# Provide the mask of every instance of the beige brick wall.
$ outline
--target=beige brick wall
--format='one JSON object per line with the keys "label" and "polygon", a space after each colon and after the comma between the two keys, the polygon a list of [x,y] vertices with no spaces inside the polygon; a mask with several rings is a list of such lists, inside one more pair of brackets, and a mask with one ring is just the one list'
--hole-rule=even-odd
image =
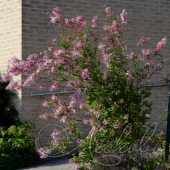
{"label": "beige brick wall", "polygon": [[[22,10],[21,0],[0,0],[0,60],[1,58],[0,65],[0,74],[6,73],[7,71],[7,69],[10,63],[11,58],[12,58],[15,56],[19,58],[23,57],[22,56],[22,43],[21,45],[22,37],[22,15],[21,8]],[[20,111],[21,101],[22,95],[21,91],[19,91],[16,96],[14,102],[18,110]],[[15,79],[21,80],[21,76],[17,76]]]}
{"label": "beige brick wall", "polygon": [[[70,18],[75,17],[76,13],[81,14],[85,17],[87,21],[91,22],[93,16],[99,13],[103,8],[104,4],[111,7],[112,11],[120,16],[122,9],[126,9],[128,13],[128,24],[132,28],[125,33],[125,40],[128,45],[129,52],[137,49],[136,43],[139,41],[139,34],[152,39],[146,48],[154,48],[159,41],[166,36],[168,41],[162,53],[165,59],[169,58],[170,33],[169,35],[170,27],[170,2],[163,0],[112,0],[102,1],[104,0],[28,0],[16,1],[14,3],[20,5],[20,8],[16,6],[16,10],[13,10],[15,20],[8,16],[9,15],[10,2],[14,2],[14,1],[5,1],[3,0],[1,4],[1,19],[3,23],[1,23],[1,33],[2,42],[1,51],[2,65],[6,68],[8,59],[9,59],[14,55],[21,57],[24,59],[33,53],[39,53],[47,50],[47,46],[51,45],[51,41],[60,31],[50,23],[50,18],[45,14],[57,6],[63,11],[64,16]],[[21,113],[21,119],[26,120],[33,120],[36,124],[36,128],[33,132],[35,135],[38,131],[47,121],[39,119],[39,115],[47,111],[42,107],[40,105],[43,100],[49,99],[50,96],[44,96],[32,97],[29,95],[37,92],[34,84],[33,86],[23,89],[22,94]],[[153,95],[149,98],[154,102],[155,106],[153,108],[152,117],[152,121],[158,121],[158,117],[164,114],[164,109],[167,108],[168,98],[168,87],[153,87]],[[169,66],[166,66],[163,70],[163,74],[154,77],[154,82],[160,83],[159,79],[167,71],[169,71]],[[9,31],[11,22],[14,23],[11,25],[16,27],[15,33],[13,27],[11,31]],[[156,57],[153,61],[157,62],[161,60],[161,57]],[[163,123],[159,121],[159,127],[164,129]],[[97,33],[102,33],[102,29],[101,27]],[[22,38],[22,53],[21,50],[21,36]],[[17,34],[19,38],[14,38]],[[4,15],[5,11],[8,15]],[[22,14],[22,20],[21,17],[21,12]],[[21,27],[21,22],[22,24],[22,30]]]}

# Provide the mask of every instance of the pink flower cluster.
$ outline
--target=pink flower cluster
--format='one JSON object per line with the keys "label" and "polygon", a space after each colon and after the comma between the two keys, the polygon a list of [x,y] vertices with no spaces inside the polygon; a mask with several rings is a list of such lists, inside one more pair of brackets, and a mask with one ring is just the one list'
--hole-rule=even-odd
{"label": "pink flower cluster", "polygon": [[9,79],[9,81],[12,80],[12,76],[9,74],[6,74],[2,75],[2,80],[3,82],[7,82]]}
{"label": "pink flower cluster", "polygon": [[150,55],[152,54],[153,50],[154,49],[143,49],[142,51],[145,58]]}
{"label": "pink flower cluster", "polygon": [[78,31],[76,32],[81,33],[83,32],[83,27],[86,27],[87,23],[82,15],[81,16],[77,14],[76,13],[76,18],[66,19],[65,20],[66,25],[71,29],[74,31]]}
{"label": "pink flower cluster", "polygon": [[50,15],[51,19],[51,22],[54,23],[55,23],[60,20],[62,15],[61,10],[57,7],[53,9],[52,12],[54,15],[55,16]]}
{"label": "pink flower cluster", "polygon": [[11,81],[7,87],[4,89],[8,90],[12,90],[15,89],[16,90],[20,90],[22,86],[17,83],[19,82],[12,80]]}
{"label": "pink flower cluster", "polygon": [[120,13],[121,19],[123,24],[127,24],[127,14],[128,14],[125,9],[123,9],[121,15]]}
{"label": "pink flower cluster", "polygon": [[60,84],[60,83],[56,81],[52,81],[52,85],[53,84],[50,88],[50,91],[55,91],[58,86],[59,88]]}
{"label": "pink flower cluster", "polygon": [[93,28],[97,27],[98,18],[98,14],[97,16],[94,16],[92,20],[93,24],[92,22],[92,26]]}
{"label": "pink flower cluster", "polygon": [[107,15],[112,16],[113,15],[111,11],[110,7],[107,7],[105,10],[107,14]]}
{"label": "pink flower cluster", "polygon": [[46,85],[46,83],[38,85],[37,86],[37,90],[39,91],[44,89]]}
{"label": "pink flower cluster", "polygon": [[137,44],[138,46],[144,44],[142,43],[146,43],[148,41],[147,37],[146,39],[142,36],[140,40]]}
{"label": "pink flower cluster", "polygon": [[49,156],[47,155],[51,153],[51,150],[49,149],[39,148],[41,149],[37,149],[37,151],[40,155],[41,158],[47,158]]}
{"label": "pink flower cluster", "polygon": [[117,120],[117,123],[113,125],[115,129],[116,129],[122,126],[122,122],[120,121],[118,122]]}
{"label": "pink flower cluster", "polygon": [[76,102],[80,102],[85,98],[85,94],[82,92],[77,92],[73,94],[70,96],[70,106],[73,107]]}
{"label": "pink flower cluster", "polygon": [[167,41],[166,37],[164,37],[157,45],[155,49],[155,51],[159,52],[159,54],[162,50]]}
{"label": "pink flower cluster", "polygon": [[60,143],[61,139],[61,133],[56,129],[55,128],[52,134],[51,132],[51,136],[53,140],[52,143],[53,141],[53,146],[58,147]]}
{"label": "pink flower cluster", "polygon": [[82,72],[80,76],[85,79],[85,78],[89,76],[89,71],[87,67],[86,69],[82,70]]}
{"label": "pink flower cluster", "polygon": [[105,23],[104,28],[103,26],[104,30],[108,30],[109,31],[111,35],[116,34],[119,32],[117,31],[122,31],[122,30],[117,22],[118,21],[113,21],[111,26],[108,25],[110,24]]}

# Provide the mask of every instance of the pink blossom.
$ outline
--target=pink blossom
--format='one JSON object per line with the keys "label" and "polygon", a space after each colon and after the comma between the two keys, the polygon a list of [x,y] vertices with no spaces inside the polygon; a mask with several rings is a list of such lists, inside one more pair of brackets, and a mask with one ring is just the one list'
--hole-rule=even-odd
{"label": "pink blossom", "polygon": [[103,59],[103,61],[106,65],[108,68],[110,66],[109,61],[113,54],[112,53],[108,54],[107,53],[103,53],[102,55]]}
{"label": "pink blossom", "polygon": [[93,126],[91,130],[89,132],[89,136],[92,137],[93,137],[94,133],[96,129],[97,128]]}
{"label": "pink blossom", "polygon": [[79,152],[79,153],[80,158],[83,154],[83,152]]}
{"label": "pink blossom", "polygon": [[60,122],[66,123],[67,119],[67,116],[63,116],[60,120]]}
{"label": "pink blossom", "polygon": [[125,118],[124,119],[128,120],[129,116],[127,115],[123,117]]}
{"label": "pink blossom", "polygon": [[115,124],[113,125],[115,129],[119,128],[122,124],[122,122],[117,123],[119,124]]}
{"label": "pink blossom", "polygon": [[95,114],[97,118],[98,117],[99,119],[100,115],[96,110],[94,113],[94,116]]}
{"label": "pink blossom", "polygon": [[164,37],[157,45],[155,49],[155,51],[159,52],[159,54],[162,50],[167,41],[166,37]]}
{"label": "pink blossom", "polygon": [[113,125],[116,130],[119,126],[118,124],[117,124],[115,124]]}
{"label": "pink blossom", "polygon": [[53,9],[52,12],[55,16],[60,17],[61,17],[62,14],[60,9],[56,6],[57,7]]}
{"label": "pink blossom", "polygon": [[108,41],[109,36],[105,35],[107,36],[103,36],[103,40]]}
{"label": "pink blossom", "polygon": [[163,134],[164,134],[163,129],[160,129],[160,133]]}
{"label": "pink blossom", "polygon": [[61,137],[61,133],[56,129],[55,128],[53,133],[51,133],[51,136],[54,140]]}
{"label": "pink blossom", "polygon": [[48,149],[40,148],[41,149],[37,149],[37,151],[40,155],[40,158],[47,158],[49,153],[52,152]]}
{"label": "pink blossom", "polygon": [[49,105],[47,101],[44,101],[41,105],[41,106],[48,107],[49,107]]}
{"label": "pink blossom", "polygon": [[144,56],[148,56],[152,54],[153,50],[154,49],[143,49],[143,51],[142,51]]}
{"label": "pink blossom", "polygon": [[72,29],[74,29],[74,23],[76,22],[71,21],[73,20],[65,19],[65,23]]}
{"label": "pink blossom", "polygon": [[55,22],[59,21],[59,17],[50,16],[51,18],[51,23],[57,23]]}
{"label": "pink blossom", "polygon": [[7,82],[8,80],[12,80],[12,76],[9,74],[5,74],[3,75],[2,76],[2,80],[3,82]]}
{"label": "pink blossom", "polygon": [[146,117],[150,117],[150,115],[148,114],[146,114]]}
{"label": "pink blossom", "polygon": [[142,71],[141,76],[142,79],[146,77],[147,75],[148,74],[143,72]]}
{"label": "pink blossom", "polygon": [[118,23],[115,21],[113,21],[111,26],[108,27],[108,28],[111,33],[115,33],[116,34],[120,27]]}
{"label": "pink blossom", "polygon": [[45,119],[45,121],[48,117],[48,115],[44,115],[40,114],[39,117]]}
{"label": "pink blossom", "polygon": [[146,81],[149,83],[151,83],[151,78],[150,78]]}
{"label": "pink blossom", "polygon": [[58,86],[59,88],[60,84],[60,83],[56,81],[52,81],[52,85],[53,84],[50,88],[50,91],[55,91]]}
{"label": "pink blossom", "polygon": [[53,37],[52,43],[57,43],[56,39],[54,38]]}
{"label": "pink blossom", "polygon": [[126,74],[128,77],[128,81],[132,78],[131,69],[129,69]]}
{"label": "pink blossom", "polygon": [[138,46],[143,44],[144,43],[148,41],[147,37],[146,39],[142,36],[140,40],[137,44]]}
{"label": "pink blossom", "polygon": [[78,145],[79,145],[85,142],[81,139],[76,139]]}
{"label": "pink blossom", "polygon": [[46,85],[46,83],[38,85],[37,86],[37,90],[39,91],[44,89]]}
{"label": "pink blossom", "polygon": [[129,60],[133,59],[134,53],[133,51],[131,54],[127,55],[126,56],[127,59]]}
{"label": "pink blossom", "polygon": [[80,17],[77,13],[76,16],[77,17],[76,20],[79,24],[80,23],[84,21],[84,17],[81,15]]}
{"label": "pink blossom", "polygon": [[55,146],[56,149],[59,145],[60,143],[60,141],[58,140],[52,140],[53,146]]}
{"label": "pink blossom", "polygon": [[52,117],[50,118],[54,117],[54,114],[53,113],[47,113],[47,117]]}
{"label": "pink blossom", "polygon": [[82,72],[80,76],[85,79],[85,78],[89,76],[89,71],[87,67],[86,69],[82,70]]}
{"label": "pink blossom", "polygon": [[145,62],[145,66],[150,66],[150,63],[148,61],[146,64]]}
{"label": "pink blossom", "polygon": [[167,79],[170,75],[167,71],[166,73],[166,77]]}
{"label": "pink blossom", "polygon": [[52,66],[50,70],[52,74],[53,73],[57,73],[57,71],[56,67]]}
{"label": "pink blossom", "polygon": [[151,61],[150,65],[152,66],[150,67],[154,67],[155,63]]}
{"label": "pink blossom", "polygon": [[92,28],[98,27],[97,26],[97,24],[96,23],[92,23]]}
{"label": "pink blossom", "polygon": [[93,24],[92,22],[92,26],[93,28],[97,27],[98,18],[98,14],[97,16],[94,16],[92,20]]}
{"label": "pink blossom", "polygon": [[56,48],[55,53],[54,51],[54,55],[58,58],[60,58],[64,55],[64,51],[60,49]]}
{"label": "pink blossom", "polygon": [[79,59],[84,57],[76,50],[74,50],[71,52],[73,54],[72,57],[73,60]]}
{"label": "pink blossom", "polygon": [[147,106],[146,110],[149,111],[149,108]]}
{"label": "pink blossom", "polygon": [[127,24],[127,14],[128,14],[125,9],[123,9],[121,14],[120,14],[122,22],[122,23]]}
{"label": "pink blossom", "polygon": [[14,90],[12,89],[18,90],[22,88],[20,87],[22,86],[18,85],[18,82],[13,80],[12,80],[5,89],[8,90]]}
{"label": "pink blossom", "polygon": [[29,66],[30,65],[28,69],[32,67],[36,64],[34,60],[32,63],[32,60],[28,60],[27,63],[25,61],[17,59],[16,57],[13,57],[11,61],[11,66],[9,68],[8,72],[14,75],[17,75],[21,73],[26,69],[27,69],[28,66],[25,65],[29,63],[30,63]]}
{"label": "pink blossom", "polygon": [[74,123],[75,121],[74,120],[70,120],[70,123]]}
{"label": "pink blossom", "polygon": [[85,33],[83,37],[85,40],[87,38],[87,34]]}
{"label": "pink blossom", "polygon": [[138,62],[140,62],[144,60],[144,58],[142,54],[139,54],[137,61]]}
{"label": "pink blossom", "polygon": [[84,48],[85,46],[85,44],[79,41],[77,41],[75,45],[74,43],[74,46],[80,49]]}
{"label": "pink blossom", "polygon": [[83,109],[84,105],[83,103],[80,103],[80,109]]}
{"label": "pink blossom", "polygon": [[64,106],[59,106],[55,109],[53,109],[54,114],[54,118],[56,119],[60,118],[59,117],[63,112],[65,108]]}
{"label": "pink blossom", "polygon": [[105,125],[109,124],[108,120],[107,122],[106,119],[104,119],[103,122],[104,126]]}
{"label": "pink blossom", "polygon": [[32,73],[34,74],[30,74],[27,79],[24,83],[23,86],[29,86],[36,82],[38,78],[38,74],[36,73]]}
{"label": "pink blossom", "polygon": [[160,69],[162,68],[162,64],[160,64],[156,65],[157,68]]}
{"label": "pink blossom", "polygon": [[108,73],[105,72],[103,78],[105,81],[107,79]]}
{"label": "pink blossom", "polygon": [[69,163],[72,163],[72,161],[73,160],[69,159]]}
{"label": "pink blossom", "polygon": [[51,51],[53,48],[54,47],[48,46],[48,50]]}
{"label": "pink blossom", "polygon": [[79,170],[80,167],[79,164],[75,164],[74,168],[73,166],[74,170]]}
{"label": "pink blossom", "polygon": [[98,49],[103,50],[105,50],[106,45],[101,42],[98,47]]}
{"label": "pink blossom", "polygon": [[107,15],[112,16],[112,13],[110,7],[107,7],[105,10],[107,14]]}
{"label": "pink blossom", "polygon": [[81,92],[77,92],[75,93],[70,96],[70,101],[71,99],[70,104],[72,105],[77,102],[81,102],[85,97],[85,94]]}
{"label": "pink blossom", "polygon": [[165,63],[166,63],[170,60],[168,59],[167,59],[162,62]]}
{"label": "pink blossom", "polygon": [[107,23],[106,22],[103,26],[103,28],[105,31],[109,29],[109,24]]}
{"label": "pink blossom", "polygon": [[86,124],[89,122],[85,119],[83,119],[83,123]]}
{"label": "pink blossom", "polygon": [[94,120],[93,118],[89,118],[88,121],[91,125],[93,124]]}

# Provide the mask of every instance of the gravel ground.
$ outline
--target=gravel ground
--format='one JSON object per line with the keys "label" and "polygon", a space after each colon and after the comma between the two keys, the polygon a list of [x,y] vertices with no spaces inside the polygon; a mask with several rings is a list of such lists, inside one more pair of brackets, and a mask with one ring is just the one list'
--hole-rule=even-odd
{"label": "gravel ground", "polygon": [[62,158],[57,158],[50,160],[46,163],[41,165],[38,165],[31,167],[20,169],[17,170],[73,170],[74,164],[75,163],[70,163],[68,162],[69,158],[63,157],[64,158],[60,157]]}

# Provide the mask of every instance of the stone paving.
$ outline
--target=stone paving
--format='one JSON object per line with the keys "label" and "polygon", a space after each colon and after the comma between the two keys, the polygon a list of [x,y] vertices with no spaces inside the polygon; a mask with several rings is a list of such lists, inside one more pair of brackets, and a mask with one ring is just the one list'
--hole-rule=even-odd
{"label": "stone paving", "polygon": [[20,169],[17,170],[73,170],[74,164],[75,163],[70,163],[68,162],[69,158],[65,158],[66,157],[62,158],[58,158],[51,160],[48,162],[44,164],[31,167]]}

